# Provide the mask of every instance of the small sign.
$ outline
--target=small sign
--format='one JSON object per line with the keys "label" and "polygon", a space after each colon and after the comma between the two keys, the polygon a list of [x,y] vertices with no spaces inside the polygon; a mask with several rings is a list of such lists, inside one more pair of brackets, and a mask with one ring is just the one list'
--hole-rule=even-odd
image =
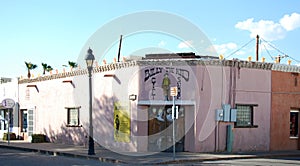
{"label": "small sign", "polygon": [[173,96],[174,97],[178,95],[178,92],[177,87],[171,87],[170,90],[170,96]]}
{"label": "small sign", "polygon": [[178,119],[178,106],[172,106],[172,119]]}
{"label": "small sign", "polygon": [[12,99],[6,98],[8,99],[4,99],[2,102],[2,106],[6,108],[13,108],[15,105],[15,101]]}

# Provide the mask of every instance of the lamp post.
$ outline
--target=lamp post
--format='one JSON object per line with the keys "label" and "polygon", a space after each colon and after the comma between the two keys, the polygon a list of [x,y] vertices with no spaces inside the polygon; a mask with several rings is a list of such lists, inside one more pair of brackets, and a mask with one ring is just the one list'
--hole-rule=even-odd
{"label": "lamp post", "polygon": [[94,147],[93,132],[93,125],[92,108],[92,73],[93,65],[95,58],[93,54],[92,53],[93,51],[89,48],[87,52],[87,54],[85,58],[87,66],[89,79],[89,142],[88,151],[88,155],[95,155]]}

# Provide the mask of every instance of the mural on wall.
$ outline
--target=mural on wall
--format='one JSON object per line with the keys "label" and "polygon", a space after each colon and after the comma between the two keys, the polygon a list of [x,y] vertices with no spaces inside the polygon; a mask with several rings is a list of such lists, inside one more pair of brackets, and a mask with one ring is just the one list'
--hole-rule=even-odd
{"label": "mural on wall", "polygon": [[[156,88],[160,85],[163,91],[163,99],[166,101],[170,100],[170,90],[171,82],[173,86],[177,86],[178,92],[177,99],[181,99],[182,95],[182,87],[181,89],[182,84],[182,80],[188,82],[190,78],[190,73],[188,70],[180,68],[174,67],[152,67],[154,68],[149,68],[144,70],[144,82],[146,82],[151,79],[152,88],[151,90],[151,94],[152,100],[158,99],[157,98]],[[175,82],[173,83],[170,78],[171,76],[175,78]],[[161,85],[158,84],[161,83]]]}
{"label": "mural on wall", "polygon": [[121,104],[121,102],[114,102],[114,140],[117,142],[130,142],[130,120],[131,122],[130,116],[130,112],[126,105],[125,104]]}

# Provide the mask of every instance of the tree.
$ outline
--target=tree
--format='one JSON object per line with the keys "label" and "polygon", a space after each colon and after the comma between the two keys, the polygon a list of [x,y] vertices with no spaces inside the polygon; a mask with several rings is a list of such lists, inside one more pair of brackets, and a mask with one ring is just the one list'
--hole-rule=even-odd
{"label": "tree", "polygon": [[31,62],[27,62],[25,61],[26,66],[28,71],[28,74],[27,75],[29,79],[31,76],[30,70],[33,70],[38,67],[37,66],[36,64],[32,64]]}
{"label": "tree", "polygon": [[43,74],[44,76],[46,71],[49,72],[53,70],[53,68],[49,65],[45,64],[47,63],[42,63],[43,69]]}

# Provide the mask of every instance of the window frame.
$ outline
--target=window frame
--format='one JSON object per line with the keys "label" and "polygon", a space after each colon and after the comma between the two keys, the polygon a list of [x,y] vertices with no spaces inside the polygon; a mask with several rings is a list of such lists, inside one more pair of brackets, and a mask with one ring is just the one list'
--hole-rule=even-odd
{"label": "window frame", "polygon": [[[290,112],[289,119],[289,127],[290,125],[289,132],[290,130],[289,138],[292,139],[298,139],[299,137],[299,110],[297,109],[290,109],[290,110],[289,114]],[[296,119],[297,118],[296,122],[295,122],[297,127],[296,128],[297,132],[297,136],[291,136],[291,115],[292,113],[296,113],[297,115]]]}
{"label": "window frame", "polygon": [[259,106],[257,105],[259,104],[236,104],[235,107],[237,111],[236,119],[237,118],[238,120],[239,116],[238,118],[238,113],[239,111],[238,106],[249,106],[250,108],[250,125],[238,125],[238,124],[237,120],[235,123],[234,121],[234,128],[258,128],[258,125],[255,125],[254,122],[254,108]]}
{"label": "window frame", "polygon": [[[65,126],[70,127],[82,127],[82,125],[80,123],[80,108],[82,107],[65,107],[66,110],[67,108],[67,125]],[[77,110],[77,124],[72,124],[71,121],[71,117],[70,113],[71,115],[71,110]]]}

